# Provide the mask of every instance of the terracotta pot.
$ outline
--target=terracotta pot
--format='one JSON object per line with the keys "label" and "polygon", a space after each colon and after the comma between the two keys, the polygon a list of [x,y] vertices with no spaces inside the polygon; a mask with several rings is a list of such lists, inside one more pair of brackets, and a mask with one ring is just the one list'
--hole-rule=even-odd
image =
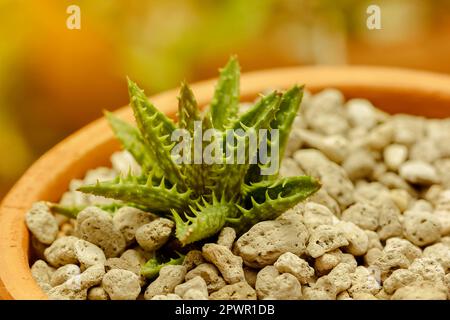
{"label": "terracotta pot", "polygon": [[[31,276],[29,265],[29,235],[24,222],[24,214],[36,200],[57,201],[66,189],[71,179],[83,176],[88,169],[107,164],[109,157],[119,146],[105,120],[99,119],[60,143],[38,160],[24,175],[5,198],[0,208],[0,297],[4,299],[47,299]],[[330,86],[342,90],[347,98],[358,97],[370,99],[378,107],[392,113],[402,112],[432,117],[450,117],[450,77],[437,74],[396,69],[364,67],[305,67],[273,70],[249,73],[242,76],[241,92],[243,100],[254,98],[258,93],[270,88],[286,88],[295,83],[301,84],[305,83],[308,89],[314,92]],[[150,98],[153,103],[169,115],[174,116],[177,104],[177,90],[172,90]],[[193,89],[200,105],[204,106],[211,100],[215,79],[193,85]],[[132,114],[130,108],[123,108],[116,113],[132,122]]]}

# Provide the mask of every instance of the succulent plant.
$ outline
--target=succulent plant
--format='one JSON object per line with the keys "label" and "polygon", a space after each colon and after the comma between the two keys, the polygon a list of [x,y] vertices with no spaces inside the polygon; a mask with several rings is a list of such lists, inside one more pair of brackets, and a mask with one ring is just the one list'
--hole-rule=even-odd
{"label": "succulent plant", "polygon": [[[242,233],[259,221],[273,219],[320,189],[320,183],[313,178],[306,176],[289,177],[279,179],[276,174],[262,175],[264,164],[249,161],[261,147],[266,147],[269,151],[279,149],[278,161],[281,161],[289,133],[303,96],[303,87],[295,86],[283,93],[275,92],[262,97],[249,109],[241,114],[238,113],[240,95],[239,90],[240,67],[236,58],[232,57],[222,70],[209,108],[204,114],[200,111],[192,91],[186,83],[182,83],[178,101],[178,122],[176,123],[164,115],[149,101],[143,91],[133,82],[128,79],[128,84],[131,106],[134,112],[137,128],[108,112],[106,116],[113,130],[125,149],[131,153],[143,169],[141,176],[119,176],[115,180],[82,186],[78,191],[119,200],[124,204],[131,205],[173,219],[176,225],[175,237],[184,245],[213,236],[225,226],[230,226]],[[190,134],[190,142],[194,141],[198,132],[196,126],[204,129],[215,129],[215,138],[224,146],[223,150],[214,154],[220,161],[213,163],[179,162],[171,153],[176,143],[170,139],[175,129],[183,129]],[[230,155],[225,152],[227,146],[232,150],[231,155],[236,154],[236,148],[224,138],[229,129],[240,130],[246,133],[257,132],[261,129],[278,129],[278,139],[268,139],[255,150],[246,145],[245,160],[239,164],[228,162]],[[247,137],[234,133],[232,141],[243,141]],[[193,152],[195,143],[191,143],[189,148]]]}

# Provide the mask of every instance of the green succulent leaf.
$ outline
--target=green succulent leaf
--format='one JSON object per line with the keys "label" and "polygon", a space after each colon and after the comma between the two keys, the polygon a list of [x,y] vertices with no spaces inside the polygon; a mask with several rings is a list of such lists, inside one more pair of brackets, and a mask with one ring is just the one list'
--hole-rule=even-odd
{"label": "green succulent leaf", "polygon": [[166,262],[162,262],[160,258],[154,257],[150,259],[142,266],[141,270],[141,274],[145,277],[149,279],[153,279],[157,277],[158,276],[160,271],[164,266],[173,265],[180,265],[183,263],[185,256],[179,253],[178,252],[179,257],[177,258],[170,258],[170,260]]}
{"label": "green succulent leaf", "polygon": [[47,204],[52,212],[60,214],[72,219],[76,219],[79,213],[88,207],[94,206],[100,209],[109,213],[113,216],[118,209],[125,207],[133,207],[146,212],[147,208],[133,203],[115,202],[108,204],[103,204],[81,205],[73,205],[69,206],[48,202]]}
{"label": "green succulent leaf", "polygon": [[91,185],[86,185],[79,188],[78,191],[123,201],[127,203],[131,203],[152,212],[168,212],[170,208],[175,208],[178,210],[185,210],[191,203],[191,190],[180,192],[175,185],[167,186],[164,177],[159,184],[155,184],[151,176],[147,177],[137,177],[129,176],[127,177],[118,177],[111,181],[101,182]]}
{"label": "green succulent leaf", "polygon": [[[255,144],[249,142],[252,140],[257,141],[257,131],[252,127],[245,127],[242,131],[242,135],[234,133],[233,136],[233,141],[226,141],[226,147],[230,150],[229,157],[224,158],[224,164],[216,169],[217,175],[216,173],[217,178],[215,182],[214,191],[218,193],[222,192],[227,200],[235,198],[240,191],[241,185],[244,181],[245,176],[250,164],[250,160],[255,157],[258,150]],[[254,148],[249,148],[250,144],[252,144]],[[238,158],[240,153],[243,158]],[[238,148],[242,148],[240,152]]]}
{"label": "green succulent leaf", "polygon": [[186,182],[191,190],[192,190],[194,195],[198,197],[202,196],[209,199],[212,193],[216,191],[217,187],[217,182],[221,179],[218,173],[222,167],[221,165],[212,164],[210,165],[202,163],[203,164],[192,164],[194,163],[183,165],[183,173],[186,178]]}
{"label": "green succulent leaf", "polygon": [[230,202],[226,202],[223,197],[220,201],[213,195],[211,203],[208,203],[206,200],[198,201],[195,206],[190,206],[190,214],[185,214],[185,218],[184,220],[174,208],[172,211],[173,217],[176,224],[176,236],[183,245],[198,241],[212,236],[221,230],[225,224],[228,218],[232,218],[236,216],[237,210],[236,206]]}
{"label": "green succulent leaf", "polygon": [[[137,120],[151,116],[153,116],[162,124],[161,128],[160,133],[164,135],[170,135],[176,127],[175,123],[170,119],[163,113],[158,110],[148,99],[143,90],[138,87],[136,83],[128,79],[128,89],[131,103],[135,102],[139,110],[135,113]],[[146,128],[144,121],[140,121],[142,124],[141,134],[143,130],[144,132]]]}
{"label": "green succulent leaf", "polygon": [[178,109],[178,125],[180,129],[186,129],[193,137],[194,131],[194,122],[202,120],[199,108],[196,101],[193,93],[189,86],[184,82],[182,82],[178,99],[179,100]]}
{"label": "green succulent leaf", "polygon": [[[86,208],[90,206],[86,205],[72,206],[67,206],[59,204],[51,203],[47,203],[47,204],[52,212],[60,214],[72,219],[76,219],[79,213]],[[109,204],[101,204],[93,205],[109,213],[113,214],[119,209],[125,206],[133,206],[133,205],[122,203],[117,202]]]}
{"label": "green succulent leaf", "polygon": [[[280,165],[283,158],[288,137],[290,133],[292,125],[299,108],[303,95],[303,87],[295,86],[282,95],[279,107],[273,119],[270,124],[270,129],[279,129],[278,138],[278,152],[279,156],[278,163]],[[276,178],[276,175],[261,175],[261,168],[270,165],[270,163],[266,165],[259,163],[261,164],[251,164],[245,178],[245,182],[249,183]],[[252,120],[253,114],[258,114],[256,106],[255,105],[255,110],[249,110],[247,118]],[[272,146],[272,142],[270,140],[270,135],[268,135],[268,150]]]}
{"label": "green succulent leaf", "polygon": [[251,127],[257,130],[262,129],[266,129],[270,128],[270,122],[274,119],[275,115],[279,109],[282,95],[275,91],[270,94],[261,98],[248,110],[244,113],[234,122],[233,127],[234,130],[247,128]]}
{"label": "green succulent leaf", "polygon": [[239,94],[240,69],[238,61],[236,57],[231,57],[226,66],[220,71],[220,75],[210,107],[210,113],[213,127],[220,130],[224,130],[236,117],[238,112],[240,92]]}
{"label": "green succulent leaf", "polygon": [[136,84],[129,80],[129,92],[131,101],[131,105],[133,109],[139,129],[148,147],[148,151],[152,153],[152,158],[158,159],[158,165],[163,172],[165,177],[173,184],[178,184],[180,188],[185,188],[184,180],[179,167],[172,158],[171,151],[175,143],[170,140],[172,133],[176,128],[173,122],[157,109],[150,103],[142,90],[138,88]]}
{"label": "green succulent leaf", "polygon": [[308,176],[300,176],[298,177],[289,177],[275,181],[263,181],[250,185],[243,186],[244,197],[242,206],[238,206],[243,216],[239,219],[232,220],[232,225],[237,229],[242,231],[261,221],[274,219],[287,210],[294,206],[299,202],[304,200],[319,190],[321,186],[317,180]]}
{"label": "green succulent leaf", "polygon": [[211,192],[207,187],[215,184],[214,175],[211,173],[213,165],[205,164],[203,160],[202,163],[194,163],[193,158],[195,151],[195,146],[194,141],[200,141],[203,150],[207,144],[200,135],[206,130],[212,128],[207,118],[202,119],[197,103],[191,90],[186,84],[182,83],[179,98],[179,109],[178,113],[179,121],[179,127],[186,130],[190,135],[190,149],[189,147],[190,152],[186,158],[190,159],[189,163],[181,163],[181,169],[182,173],[185,177],[186,185],[193,190],[196,195],[206,195]]}
{"label": "green succulent leaf", "polygon": [[[259,134],[259,129],[270,129],[270,123],[274,118],[276,113],[279,109],[282,95],[276,92],[272,92],[272,93],[262,98],[246,112],[240,116],[233,126],[234,130],[242,130],[247,134]],[[225,179],[221,179],[218,188],[225,190],[226,194],[235,194],[240,186],[244,181],[256,181],[261,180],[260,170],[259,169],[258,164],[250,164],[250,159],[256,155],[255,152],[258,150],[250,150],[248,147],[245,153],[246,156],[244,164],[234,164],[226,166],[227,177]],[[248,179],[248,174],[250,175],[250,179]],[[249,146],[248,142],[245,146]]]}
{"label": "green succulent leaf", "polygon": [[60,214],[67,217],[68,218],[72,219],[76,219],[78,215],[82,210],[86,208],[86,206],[65,206],[57,204],[49,204],[49,206],[50,210],[54,213]]}
{"label": "green succulent leaf", "polygon": [[280,104],[279,109],[276,114],[270,125],[272,129],[279,129],[279,163],[281,163],[281,159],[283,158],[284,154],[285,147],[290,133],[293,122],[298,112],[303,95],[303,88],[296,85],[292,88],[283,94]]}
{"label": "green succulent leaf", "polygon": [[193,94],[190,88],[186,85],[182,83],[179,101],[179,106],[178,110],[179,118],[179,124],[180,128],[185,129],[190,133],[189,147],[190,153],[188,156],[189,162],[180,164],[182,173],[185,177],[186,185],[193,190],[197,196],[206,195],[211,192],[208,188],[208,186],[214,185],[214,176],[211,172],[213,165],[205,164],[203,160],[199,163],[195,163],[193,157],[196,151],[195,149],[201,146],[202,150],[196,150],[200,153],[206,146],[207,142],[203,140],[202,134],[208,129],[211,129],[211,124],[208,117],[202,118]]}
{"label": "green succulent leaf", "polygon": [[[130,124],[122,120],[110,112],[105,112],[105,115],[117,138],[121,141],[123,147],[132,154],[135,160],[140,164],[144,171],[148,171],[157,168],[157,163],[150,152],[148,147],[142,137],[137,128]],[[159,167],[158,169],[159,176],[161,175]]]}
{"label": "green succulent leaf", "polygon": [[[251,164],[246,174],[244,181],[249,184],[266,180],[270,180],[273,181],[277,178],[282,159],[280,156],[281,151],[279,145],[280,142],[278,138],[274,140],[272,135],[276,132],[272,131],[267,134],[266,140],[267,156],[266,162],[262,162],[261,158],[259,163],[255,164]],[[272,157],[272,152],[278,153],[278,157]],[[279,130],[276,136],[279,137]]]}

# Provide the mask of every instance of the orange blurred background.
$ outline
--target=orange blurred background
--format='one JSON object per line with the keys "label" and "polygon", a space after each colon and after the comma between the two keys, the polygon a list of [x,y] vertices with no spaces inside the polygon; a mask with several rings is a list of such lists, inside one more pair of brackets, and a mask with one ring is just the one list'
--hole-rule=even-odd
{"label": "orange blurred background", "polygon": [[[138,83],[150,94],[179,85],[180,80],[195,81],[214,76],[231,54],[238,54],[243,72],[257,69],[310,64],[365,64],[407,67],[450,73],[450,0],[383,0],[375,1],[353,0],[163,0],[96,1],[92,0],[0,0],[0,198],[35,159],[63,138],[101,115],[103,109],[112,110],[127,104],[126,75]],[[367,6],[377,4],[381,10],[382,30],[369,30],[366,26]],[[81,14],[81,30],[70,30],[66,27],[67,7],[74,4],[79,6]]]}

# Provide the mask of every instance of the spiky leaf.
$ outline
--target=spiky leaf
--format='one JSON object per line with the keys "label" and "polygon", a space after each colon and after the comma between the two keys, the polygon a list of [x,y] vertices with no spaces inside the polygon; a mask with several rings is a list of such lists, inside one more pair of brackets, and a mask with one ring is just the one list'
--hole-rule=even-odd
{"label": "spiky leaf", "polygon": [[111,198],[138,205],[145,209],[155,213],[162,212],[168,212],[170,207],[179,210],[183,210],[187,208],[191,202],[190,196],[192,192],[191,190],[180,192],[175,185],[168,187],[163,178],[159,184],[155,184],[151,177],[136,178],[128,175],[128,177],[118,177],[112,181],[98,182],[92,185],[86,185],[79,188],[78,191],[104,197]]}
{"label": "spiky leaf", "polygon": [[213,178],[214,176],[211,172],[213,165],[208,165],[202,159],[201,163],[194,163],[194,153],[202,155],[202,150],[206,147],[207,142],[203,140],[203,134],[206,130],[212,128],[207,118],[202,119],[198,107],[197,103],[190,88],[186,84],[182,83],[179,98],[179,109],[178,113],[179,121],[179,127],[186,130],[190,135],[189,144],[188,163],[181,163],[181,170],[186,180],[186,185],[192,189],[195,194],[208,196],[207,195],[212,192],[208,189],[208,186],[214,185],[215,181]]}
{"label": "spiky leaf", "polygon": [[296,85],[294,87],[284,93],[281,100],[279,109],[276,114],[270,125],[272,129],[279,129],[279,161],[281,164],[281,159],[283,158],[284,154],[285,147],[289,136],[294,119],[298,112],[303,95],[303,87],[304,86],[300,87]]}
{"label": "spiky leaf", "polygon": [[183,82],[181,85],[180,92],[178,99],[179,100],[178,109],[178,125],[180,129],[186,129],[193,137],[194,131],[194,122],[202,120],[199,108],[195,99],[193,92],[187,84]]}
{"label": "spiky leaf", "polygon": [[236,57],[231,57],[226,66],[220,71],[220,75],[210,107],[211,120],[214,128],[221,130],[223,130],[234,120],[237,115],[239,103],[239,88],[240,68]]}
{"label": "spiky leaf", "polygon": [[218,193],[222,192],[227,200],[235,198],[240,191],[240,187],[244,180],[245,174],[249,167],[250,159],[254,158],[258,150],[256,144],[258,134],[253,127],[242,129],[243,134],[241,135],[233,133],[233,141],[225,141],[226,148],[229,150],[229,156],[224,158],[224,164],[217,166],[216,170],[217,180],[215,186],[213,187],[215,192]]}
{"label": "spiky leaf", "polygon": [[314,178],[307,176],[300,176],[298,177],[289,177],[275,181],[263,181],[243,188],[245,196],[242,206],[239,207],[242,213],[242,217],[238,219],[232,220],[232,225],[239,230],[243,230],[261,221],[274,219],[284,212],[313,194],[320,188],[320,183]]}
{"label": "spiky leaf", "polygon": [[148,147],[148,151],[152,153],[152,158],[158,159],[158,164],[167,179],[174,184],[178,184],[181,188],[185,189],[184,180],[179,168],[172,158],[171,151],[175,143],[170,140],[172,133],[176,128],[173,122],[151,104],[148,100],[144,93],[136,84],[129,80],[129,91],[131,103],[139,129]]}
{"label": "spiky leaf", "polygon": [[[270,129],[270,124],[279,108],[281,100],[281,94],[274,92],[264,97],[263,97],[252,107],[248,111],[241,115],[234,125],[234,130],[242,130],[246,135],[253,134],[258,135],[256,139],[259,139],[259,129]],[[248,147],[245,154],[245,161],[241,164],[225,164],[224,176],[218,180],[217,190],[223,190],[227,196],[236,194],[237,190],[244,181],[248,170],[256,164],[251,165],[249,160],[256,156],[257,149],[251,150]],[[235,133],[236,141],[240,140]]]}
{"label": "spiky leaf", "polygon": [[272,120],[274,119],[275,115],[279,109],[282,95],[275,91],[268,95],[261,98],[249,109],[245,113],[241,114],[239,118],[234,122],[233,127],[234,130],[242,129],[252,127],[256,130],[263,129],[268,129]]}
{"label": "spiky leaf", "polygon": [[203,203],[197,202],[196,207],[191,207],[191,212],[185,215],[185,221],[176,210],[172,210],[173,217],[176,224],[176,236],[180,241],[184,245],[210,237],[220,231],[225,224],[228,218],[233,218],[237,212],[236,206],[232,203],[227,202],[222,198],[219,202],[214,195],[213,195],[211,204],[203,200]]}
{"label": "spiky leaf", "polygon": [[97,207],[102,210],[114,215],[116,211],[123,207],[133,207],[146,212],[147,208],[133,203],[115,202],[108,204],[103,204],[81,205],[73,205],[69,206],[48,202],[47,204],[52,212],[60,214],[72,219],[76,219],[79,213],[88,207],[93,206]]}
{"label": "spiky leaf", "polygon": [[278,129],[277,140],[273,140],[272,134],[267,136],[268,139],[267,144],[269,153],[276,150],[278,154],[278,159],[271,158],[271,161],[277,161],[275,171],[273,174],[268,174],[262,175],[261,173],[269,167],[275,165],[269,162],[265,164],[261,163],[251,166],[247,174],[246,181],[247,183],[256,182],[263,180],[273,180],[277,176],[285,151],[286,144],[291,130],[292,124],[298,111],[303,95],[303,86],[300,87],[296,85],[283,94],[278,111],[276,112],[275,116],[270,125],[271,129]]}
{"label": "spiky leaf", "polygon": [[149,152],[148,147],[142,137],[137,128],[130,124],[122,120],[110,112],[105,112],[105,115],[116,136],[121,142],[123,147],[132,154],[135,160],[140,164],[144,171],[148,171],[152,169],[157,169],[159,173],[160,171],[157,165],[157,161],[153,158],[151,153]]}

